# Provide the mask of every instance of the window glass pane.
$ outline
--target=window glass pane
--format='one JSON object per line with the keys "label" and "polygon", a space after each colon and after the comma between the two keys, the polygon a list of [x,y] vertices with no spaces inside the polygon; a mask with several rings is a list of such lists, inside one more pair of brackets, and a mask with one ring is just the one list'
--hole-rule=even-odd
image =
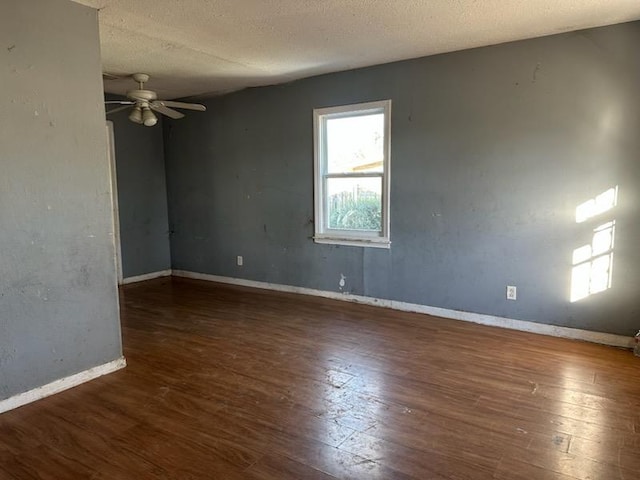
{"label": "window glass pane", "polygon": [[382,231],[382,177],[375,177],[371,178],[326,178],[327,202],[327,216],[328,228],[346,230]]}
{"label": "window glass pane", "polygon": [[383,172],[384,146],[384,113],[374,114],[341,118],[327,118],[326,125],[327,173]]}

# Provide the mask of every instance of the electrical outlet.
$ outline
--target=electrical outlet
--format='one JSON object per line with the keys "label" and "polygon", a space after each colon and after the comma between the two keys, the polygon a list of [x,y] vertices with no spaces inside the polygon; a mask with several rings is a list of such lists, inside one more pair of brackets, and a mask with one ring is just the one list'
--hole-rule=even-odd
{"label": "electrical outlet", "polygon": [[509,300],[516,300],[517,298],[517,287],[515,286],[507,286],[506,289],[506,298]]}
{"label": "electrical outlet", "polygon": [[237,265],[239,266],[243,266],[243,256],[239,255],[237,257]]}

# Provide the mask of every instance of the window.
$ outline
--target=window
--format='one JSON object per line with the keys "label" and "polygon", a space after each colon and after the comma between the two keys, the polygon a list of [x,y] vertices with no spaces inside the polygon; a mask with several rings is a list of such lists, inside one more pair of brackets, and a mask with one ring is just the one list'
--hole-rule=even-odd
{"label": "window", "polygon": [[322,243],[390,248],[389,223],[389,184],[390,120],[391,100],[319,109],[314,109],[315,177],[315,242]]}

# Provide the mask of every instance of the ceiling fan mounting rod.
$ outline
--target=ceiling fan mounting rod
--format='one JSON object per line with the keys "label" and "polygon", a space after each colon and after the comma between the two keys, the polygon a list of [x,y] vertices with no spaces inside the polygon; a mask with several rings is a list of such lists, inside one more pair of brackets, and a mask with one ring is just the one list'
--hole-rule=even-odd
{"label": "ceiling fan mounting rod", "polygon": [[146,83],[149,79],[149,75],[148,74],[140,73],[136,73],[132,75],[132,77],[136,82],[140,84],[140,88],[142,91],[142,84]]}

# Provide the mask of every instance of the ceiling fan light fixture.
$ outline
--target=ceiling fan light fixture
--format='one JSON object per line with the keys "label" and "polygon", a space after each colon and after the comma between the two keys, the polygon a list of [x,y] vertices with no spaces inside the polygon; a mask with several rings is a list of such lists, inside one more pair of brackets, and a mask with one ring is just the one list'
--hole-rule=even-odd
{"label": "ceiling fan light fixture", "polygon": [[142,110],[142,121],[144,125],[149,127],[153,126],[157,124],[158,119],[155,114],[151,111],[149,107],[144,107]]}
{"label": "ceiling fan light fixture", "polygon": [[142,124],[143,122],[143,115],[140,107],[136,106],[132,109],[132,110],[128,118],[131,121],[138,124]]}

